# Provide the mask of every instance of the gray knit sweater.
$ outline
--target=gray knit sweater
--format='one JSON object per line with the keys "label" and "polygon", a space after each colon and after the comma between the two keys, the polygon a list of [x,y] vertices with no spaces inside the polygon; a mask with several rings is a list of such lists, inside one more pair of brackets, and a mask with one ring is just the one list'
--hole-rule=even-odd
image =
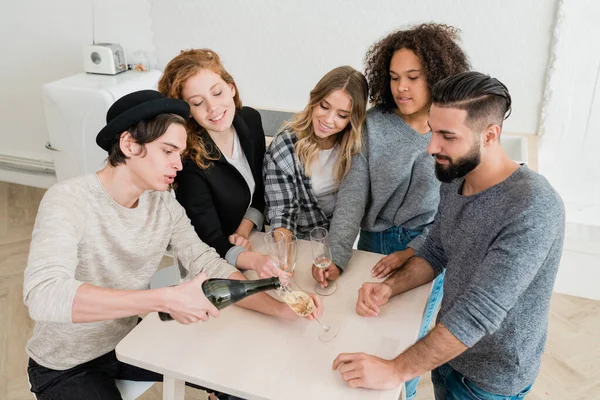
{"label": "gray knit sweater", "polygon": [[544,177],[523,166],[503,182],[473,196],[461,196],[460,191],[463,178],[442,185],[439,211],[425,243],[416,254],[429,262],[438,274],[445,270],[444,294],[438,318],[469,349],[449,362],[451,366],[477,385],[490,392],[507,395],[514,395],[533,383],[538,373],[546,339],[549,305],[562,251],[565,226],[565,215],[562,200]]}
{"label": "gray knit sweater", "polygon": [[409,247],[418,249],[425,239],[427,230],[434,218],[439,200],[439,182],[435,176],[433,157],[427,154],[426,149],[431,138],[431,133],[419,134],[394,113],[384,113],[381,108],[376,107],[369,110],[364,128],[364,146],[362,152],[353,158],[351,169],[341,184],[330,230],[330,236],[334,263],[342,269],[346,268],[352,253],[352,246],[360,228],[367,231],[380,232],[394,226],[400,226],[413,230],[424,230],[422,234],[409,243]]}
{"label": "gray knit sweater", "polygon": [[73,323],[71,314],[74,299],[78,288],[83,283],[111,289],[132,290],[146,290],[167,248],[174,249],[191,277],[203,272],[213,278],[226,278],[238,270],[219,257],[215,250],[202,242],[195,232],[182,206],[167,192],[146,191],[140,198],[136,208],[125,208],[116,203],[104,189],[96,174],[88,174],[56,184],[47,191],[40,205],[33,232],[28,262],[24,275],[24,300],[31,316],[36,322],[33,336],[27,344],[27,354],[39,364],[55,370],[64,370],[91,360],[115,349],[116,344],[134,328],[138,320],[137,316],[90,323]]}

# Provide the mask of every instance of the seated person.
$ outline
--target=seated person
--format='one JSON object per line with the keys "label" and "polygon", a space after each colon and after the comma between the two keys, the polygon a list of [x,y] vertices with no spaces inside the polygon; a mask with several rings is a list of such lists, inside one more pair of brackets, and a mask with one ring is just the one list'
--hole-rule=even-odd
{"label": "seated person", "polygon": [[427,151],[435,157],[435,174],[441,182],[440,203],[435,220],[423,247],[383,283],[365,283],[360,290],[356,308],[358,315],[375,316],[391,297],[432,281],[445,270],[444,295],[435,328],[425,337],[391,361],[364,354],[340,354],[333,363],[351,387],[389,389],[431,370],[436,399],[522,399],[528,392],[537,377],[546,340],[549,305],[563,247],[565,227],[565,214],[562,200],[546,179],[523,165],[518,165],[507,156],[500,144],[502,123],[511,108],[511,98],[507,88],[498,80],[477,72],[466,72],[441,80],[433,89],[429,122],[433,135]]}
{"label": "seated person", "polygon": [[[97,136],[97,144],[108,152],[108,165],[99,172],[81,176],[54,185],[46,193],[40,205],[33,232],[28,263],[24,275],[24,301],[35,324],[34,334],[25,347],[29,357],[28,375],[32,391],[41,399],[121,399],[114,380],[161,381],[163,376],[117,361],[114,348],[137,324],[139,314],[157,311],[167,312],[181,323],[188,324],[219,316],[219,312],[204,296],[201,285],[208,278],[246,279],[243,275],[198,238],[183,209],[167,190],[182,166],[180,157],[186,146],[185,120],[189,115],[189,107],[184,101],[164,98],[158,91],[146,90],[123,96],[107,112],[107,124]],[[191,278],[178,286],[147,290],[166,249],[175,250]],[[242,307],[287,319],[297,318],[290,308],[262,292],[237,303]],[[318,314],[321,310],[319,299],[314,298]]]}
{"label": "seated person", "polygon": [[210,49],[195,49],[182,52],[168,63],[158,85],[159,91],[168,97],[183,100],[190,105],[191,115],[187,120],[188,137],[182,172],[178,172],[174,186],[177,199],[184,208],[196,232],[202,241],[212,247],[231,264],[241,269],[254,269],[261,278],[281,274],[281,270],[274,267],[267,255],[250,251],[249,233],[254,229],[263,230],[264,188],[262,177],[262,166],[265,150],[265,138],[260,115],[257,111],[249,107],[242,107],[239,91],[232,76],[226,71],[218,55]]}
{"label": "seated person", "polygon": [[291,120],[273,139],[266,153],[264,163],[265,198],[268,208],[268,221],[272,229],[281,231],[285,234],[293,234],[300,238],[307,238],[314,227],[324,227],[328,229],[336,202],[339,186],[341,181],[350,168],[352,158],[361,149],[361,127],[365,117],[368,88],[366,80],[360,72],[349,66],[334,68],[322,78],[311,92],[308,105]]}

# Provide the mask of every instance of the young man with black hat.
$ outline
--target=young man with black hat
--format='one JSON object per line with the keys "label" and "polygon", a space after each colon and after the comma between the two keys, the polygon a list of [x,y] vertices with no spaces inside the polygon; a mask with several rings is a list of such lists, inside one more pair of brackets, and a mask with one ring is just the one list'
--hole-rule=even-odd
{"label": "young man with black hat", "polygon": [[[169,312],[178,322],[191,323],[218,316],[219,312],[204,296],[200,285],[209,277],[217,278],[246,279],[243,275],[199,239],[183,209],[167,190],[182,166],[181,155],[187,145],[185,123],[189,115],[189,106],[184,101],[166,98],[152,89],[128,94],[117,101],[107,112],[107,124],[97,136],[97,144],[108,152],[108,165],[101,171],[58,183],[47,191],[40,205],[33,232],[29,257],[24,279],[24,300],[36,325],[26,349],[30,357],[28,371],[32,391],[41,399],[121,399],[114,379],[149,381],[162,380],[162,376],[119,362],[114,351],[116,344],[136,326],[139,314],[155,311]],[[191,279],[178,286],[148,290],[148,285],[167,248],[174,249]],[[285,305],[264,294],[258,294],[238,303],[243,307],[287,319],[295,318],[295,314]],[[319,300],[315,299],[318,313],[322,312]]]}

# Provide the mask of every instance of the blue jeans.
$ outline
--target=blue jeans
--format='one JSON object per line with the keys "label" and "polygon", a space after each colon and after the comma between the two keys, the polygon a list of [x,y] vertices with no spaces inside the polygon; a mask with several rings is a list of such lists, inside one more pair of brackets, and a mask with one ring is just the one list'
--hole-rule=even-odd
{"label": "blue jeans", "polygon": [[[422,233],[419,231],[411,230],[395,226],[381,232],[372,232],[361,230],[357,249],[387,255],[397,251],[405,250],[409,242]],[[434,317],[435,313],[441,302],[443,295],[443,283],[445,272],[435,278],[419,331],[417,339],[423,338],[428,332]],[[420,377],[418,377],[406,382],[406,390],[407,400],[413,399],[416,395],[416,390]]]}
{"label": "blue jeans", "polygon": [[482,400],[515,400],[525,398],[531,389],[531,384],[520,392],[514,395],[502,395],[491,393],[477,386],[466,377],[455,370],[448,364],[444,364],[430,372],[431,376],[436,400],[461,400],[465,399]]}

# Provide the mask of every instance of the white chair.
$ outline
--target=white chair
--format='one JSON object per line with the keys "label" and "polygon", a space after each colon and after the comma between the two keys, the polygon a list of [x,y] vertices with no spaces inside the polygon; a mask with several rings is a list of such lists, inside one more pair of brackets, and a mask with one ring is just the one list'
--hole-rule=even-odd
{"label": "white chair", "polygon": [[160,269],[154,274],[151,280],[149,287],[151,289],[159,288],[164,287],[171,286],[179,284],[181,276],[179,268],[175,265],[171,265]]}
{"label": "white chair", "polygon": [[143,382],[124,380],[115,380],[116,385],[120,393],[123,400],[135,400],[150,388],[155,382]]}

